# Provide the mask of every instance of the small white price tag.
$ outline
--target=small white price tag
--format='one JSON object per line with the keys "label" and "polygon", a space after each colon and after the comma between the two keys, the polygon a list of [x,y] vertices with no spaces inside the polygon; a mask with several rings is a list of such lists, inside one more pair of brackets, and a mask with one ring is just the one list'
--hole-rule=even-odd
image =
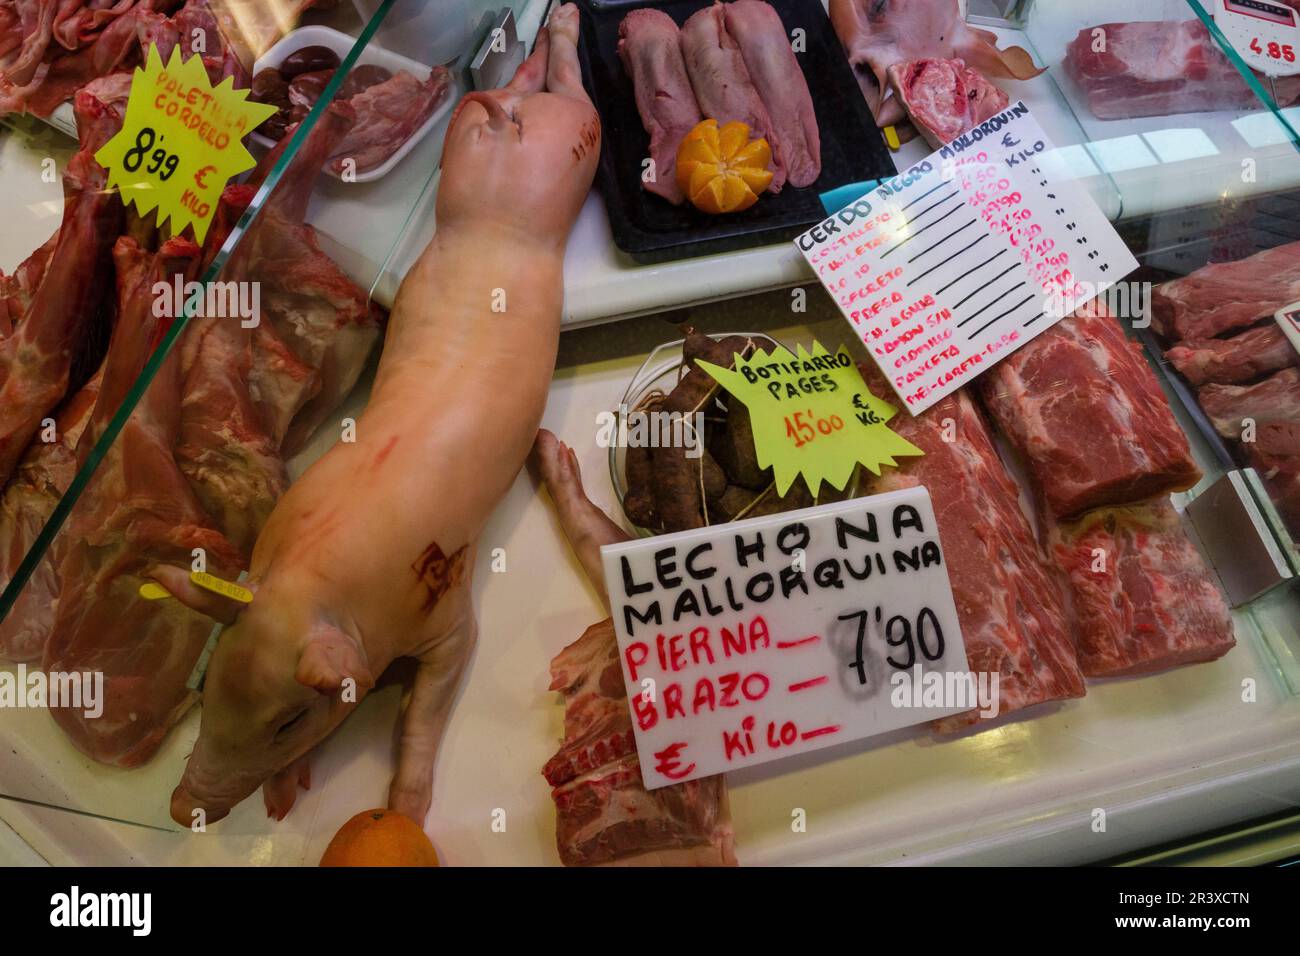
{"label": "small white price tag", "polygon": [[1300,354],[1300,302],[1295,302],[1279,310],[1274,316],[1295,350]]}
{"label": "small white price tag", "polygon": [[920,487],[816,508],[603,547],[602,556],[644,783],[650,789],[776,760],[973,709],[996,711],[996,675],[970,675],[929,493]]}
{"label": "small white price tag", "polygon": [[797,238],[796,242],[911,414],[917,414],[964,385],[1062,318],[1137,269],[1136,260],[1088,194],[1073,180],[1052,181],[1053,145],[1023,102],[1018,102]]}
{"label": "small white price tag", "polygon": [[1279,0],[1215,0],[1214,15],[1216,23],[1244,61],[1254,69],[1271,76],[1286,76],[1300,73],[1300,16],[1295,9]]}

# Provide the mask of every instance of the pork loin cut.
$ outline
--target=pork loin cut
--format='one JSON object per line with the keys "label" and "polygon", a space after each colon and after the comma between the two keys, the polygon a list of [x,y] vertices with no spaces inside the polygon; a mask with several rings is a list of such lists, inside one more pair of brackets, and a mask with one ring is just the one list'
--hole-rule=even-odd
{"label": "pork loin cut", "polygon": [[1073,524],[1056,525],[1048,518],[1051,555],[1067,577],[1077,626],[1078,660],[1085,676],[1108,677],[1149,673],[1177,666],[1218,659],[1235,645],[1231,616],[1215,578],[1184,531],[1179,516],[1166,499],[1129,507],[1091,511]]}
{"label": "pork loin cut", "polygon": [[608,864],[732,865],[736,864],[723,776],[697,779],[647,792],[644,786],[635,747],[631,718],[612,621],[608,619],[591,627],[551,662],[552,688],[565,696],[565,741],[543,772],[552,787],[557,813],[557,847],[562,861],[569,866]]}
{"label": "pork loin cut", "polygon": [[905,109],[913,124],[931,147],[937,149],[995,115],[1007,106],[1009,97],[977,72],[968,68],[962,60],[922,59],[894,65],[889,71],[890,87]]}
{"label": "pork loin cut", "polygon": [[1251,326],[1261,319],[1272,317],[1282,307],[1300,299],[1300,241],[1269,248],[1243,260],[1210,264],[1182,278],[1157,286],[1152,293],[1152,321],[1157,331],[1171,340],[1208,339]]}
{"label": "pork loin cut", "polygon": [[[998,456],[987,423],[965,390],[950,395],[917,417],[900,415],[891,422],[892,429],[924,451],[924,457],[907,459],[898,469],[888,468],[869,482],[868,493],[879,493],[924,485],[931,496],[970,668],[973,672],[999,673],[1000,714],[1010,713],[1039,703],[1084,696],[1085,688],[1066,621],[1060,582],[1050,572],[1019,502],[1019,492]],[[975,710],[937,721],[940,732],[956,731],[981,719]],[[885,400],[891,389],[873,367],[860,367],[875,394]]]}
{"label": "pork loin cut", "polygon": [[727,31],[722,4],[716,3],[693,14],[682,27],[680,37],[683,56],[696,100],[703,117],[715,119],[720,126],[732,121],[744,122],[750,129],[752,136],[765,138],[771,147],[773,179],[767,190],[779,193],[788,175],[782,160],[782,143],[768,110],[755,87],[736,41]]}
{"label": "pork loin cut", "polygon": [[1184,435],[1138,345],[1126,338],[1117,320],[1097,301],[1047,330],[1000,363],[980,380],[981,395],[992,417],[1025,459],[1053,514],[1064,519],[1096,507],[1131,503],[1193,485],[1201,477]]}
{"label": "pork loin cut", "polygon": [[[1083,29],[1067,47],[1064,68],[1084,95],[1089,109],[1097,118],[1105,120],[1219,110],[1259,108],[1255,95],[1197,18],[1178,21],[1114,22]],[[1277,79],[1274,86],[1286,107],[1300,97],[1300,76]]]}
{"label": "pork loin cut", "polygon": [[1165,356],[1190,383],[1197,386],[1208,384],[1236,384],[1246,382],[1288,367],[1300,365],[1300,356],[1276,322],[1270,322],[1228,338],[1218,339],[1189,340],[1165,352]]}
{"label": "pork loin cut", "polygon": [[761,0],[737,0],[724,6],[726,29],[739,45],[748,72],[770,116],[781,150],[780,164],[785,167],[790,184],[800,188],[812,184],[821,173],[820,135],[813,103],[803,72],[792,50],[791,42],[779,15],[770,4]]}
{"label": "pork loin cut", "polygon": [[677,181],[675,169],[677,151],[684,136],[702,120],[682,55],[677,24],[666,14],[650,7],[631,11],[619,25],[618,55],[633,83],[636,104],[642,123],[650,138],[649,151],[655,165],[655,179],[651,182],[642,182],[645,189],[675,204],[681,204],[686,198]]}

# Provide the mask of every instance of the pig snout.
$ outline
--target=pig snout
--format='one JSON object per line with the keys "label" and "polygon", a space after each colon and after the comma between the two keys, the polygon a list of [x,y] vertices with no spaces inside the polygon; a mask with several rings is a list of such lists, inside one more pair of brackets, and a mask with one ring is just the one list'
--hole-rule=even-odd
{"label": "pig snout", "polygon": [[[198,798],[182,784],[176,787],[171,797],[170,814],[175,823],[191,828],[200,818],[205,825],[220,820],[229,814],[230,806]],[[195,813],[200,810],[204,813],[201,818],[196,817]]]}

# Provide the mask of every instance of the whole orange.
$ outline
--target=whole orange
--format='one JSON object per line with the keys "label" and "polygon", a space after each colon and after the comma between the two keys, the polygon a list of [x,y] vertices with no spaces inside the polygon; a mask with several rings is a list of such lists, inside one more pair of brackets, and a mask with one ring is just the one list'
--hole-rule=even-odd
{"label": "whole orange", "polygon": [[330,842],[320,861],[320,867],[437,867],[439,863],[434,847],[420,826],[404,815],[387,809],[373,809],[359,813],[346,822]]}

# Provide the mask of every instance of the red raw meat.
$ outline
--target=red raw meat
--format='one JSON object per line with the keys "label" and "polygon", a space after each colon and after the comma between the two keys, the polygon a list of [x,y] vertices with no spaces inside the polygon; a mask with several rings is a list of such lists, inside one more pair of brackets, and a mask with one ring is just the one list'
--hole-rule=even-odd
{"label": "red raw meat", "polygon": [[748,124],[752,137],[764,137],[772,148],[772,164],[773,178],[768,188],[771,193],[779,193],[788,173],[782,162],[781,142],[767,109],[755,88],[738,45],[726,28],[722,3],[699,10],[687,19],[680,32],[680,40],[684,61],[701,115],[717,120],[719,127],[734,120]]}
{"label": "red raw meat", "polygon": [[45,274],[50,258],[57,244],[59,233],[57,229],[52,237],[22,263],[13,274],[7,276],[0,272],[0,341],[9,336],[30,306],[31,301]]}
{"label": "red raw meat", "polygon": [[1258,383],[1249,386],[1207,385],[1197,392],[1200,403],[1218,431],[1225,438],[1241,441],[1247,420],[1254,422],[1254,441],[1240,442],[1249,462],[1259,472],[1279,510],[1295,533],[1300,534],[1300,368],[1291,367],[1278,372]]}
{"label": "red raw meat", "polygon": [[565,743],[542,771],[553,788],[557,812],[557,847],[564,865],[577,866],[618,863],[676,865],[735,865],[733,837],[729,821],[724,777],[716,776],[647,791],[642,781],[613,625],[609,619],[593,626],[551,662],[552,689],[565,694]]}
{"label": "red raw meat", "polygon": [[739,46],[750,77],[771,119],[781,154],[779,165],[785,168],[791,185],[801,188],[810,185],[819,177],[821,170],[820,135],[813,103],[804,74],[793,52],[790,39],[779,15],[770,4],[761,0],[736,0],[723,6],[726,29]]}
{"label": "red raw meat", "polygon": [[1051,554],[1068,577],[1077,629],[1079,664],[1087,677],[1109,677],[1150,673],[1178,666],[1218,659],[1235,645],[1232,619],[1214,576],[1183,529],[1178,515],[1166,499],[1130,507],[1091,511],[1073,524],[1052,526],[1049,536]]}
{"label": "red raw meat", "polygon": [[685,202],[685,196],[677,181],[675,169],[677,151],[684,136],[702,120],[682,55],[677,25],[667,14],[652,8],[640,8],[629,13],[619,24],[618,55],[632,80],[638,111],[643,125],[650,137],[649,152],[655,164],[656,175],[652,182],[642,182],[645,189],[675,204]]}
{"label": "red raw meat", "polygon": [[1152,320],[1157,331],[1171,340],[1203,340],[1253,325],[1261,319],[1270,318],[1281,308],[1300,299],[1300,242],[1292,242],[1263,251],[1243,260],[1208,265],[1184,277],[1157,286],[1152,292]]}
{"label": "red raw meat", "polygon": [[[1067,48],[1063,67],[1085,95],[1090,112],[1104,120],[1230,109],[1256,109],[1259,105],[1255,95],[1198,19],[1176,21],[1107,23],[1081,30]],[[1279,78],[1274,85],[1284,107],[1300,98],[1300,77]],[[1093,31],[1103,30],[1104,46],[1099,53],[1093,48],[1100,45]]]}
{"label": "red raw meat", "polygon": [[1045,331],[997,365],[980,380],[980,394],[994,421],[1024,456],[1054,515],[1066,519],[1094,507],[1131,503],[1194,485],[1201,476],[1188,444],[1140,347],[1126,338],[1118,321],[1097,301]]}
{"label": "red raw meat", "polygon": [[947,60],[923,59],[893,65],[889,71],[890,86],[916,128],[933,148],[937,149],[995,115],[1008,105],[1009,97],[976,71],[970,69],[959,59]]}
{"label": "red raw meat", "polygon": [[[56,441],[48,443],[37,441],[32,444],[0,501],[0,592],[8,585],[57,504],[73,480],[78,467],[77,445],[91,418],[98,398],[102,373],[98,373],[60,411],[56,420]],[[60,588],[55,566],[47,553],[0,625],[0,659],[17,662],[40,660],[50,633]]]}
{"label": "red raw meat", "polygon": [[1246,382],[1288,367],[1300,365],[1300,356],[1277,323],[1271,322],[1225,339],[1189,340],[1165,352],[1165,356],[1190,383],[1197,386],[1213,383],[1234,384]]}
{"label": "red raw meat", "polygon": [[107,189],[107,172],[94,161],[94,153],[120,128],[122,113],[87,90],[77,95],[77,111],[81,148],[69,162],[64,175],[65,206],[57,243],[51,252],[44,275],[14,333],[0,342],[0,485],[10,477],[42,420],[62,402],[69,388],[71,372],[98,321],[101,291],[108,282],[111,246],[123,226],[123,208],[116,191]]}
{"label": "red raw meat", "polygon": [[[1086,692],[1065,618],[1063,598],[1059,583],[1048,568],[1019,502],[1019,493],[998,456],[989,429],[972,399],[963,390],[945,398],[917,417],[898,415],[889,427],[924,451],[924,458],[907,458],[899,468],[887,468],[869,483],[870,494],[924,485],[930,491],[971,672],[999,673],[1001,716],[1046,701],[1081,697]],[[978,712],[972,711],[936,722],[937,729],[947,733],[979,721]],[[873,367],[860,366],[875,395],[887,400],[892,390]]]}
{"label": "red raw meat", "polygon": [[433,68],[427,80],[419,81],[408,71],[400,71],[389,79],[353,96],[347,103],[356,111],[356,121],[331,157],[331,167],[335,173],[343,173],[350,158],[355,164],[355,173],[364,173],[385,163],[427,120],[449,95],[451,83],[450,73],[441,66]]}
{"label": "red raw meat", "polygon": [[[250,386],[274,437],[280,439],[280,454],[287,459],[296,454],[325,419],[351,391],[380,336],[383,312],[320,248],[315,229],[304,221],[314,182],[328,156],[337,154],[337,147],[356,116],[350,104],[334,103],[319,120],[260,214],[230,258],[222,275],[223,281],[258,281],[260,286],[262,329],[257,337],[261,354],[253,363]],[[290,140],[287,136],[267,160],[277,157]],[[272,333],[279,341],[279,346],[266,337]]]}
{"label": "red raw meat", "polygon": [[[156,562],[189,567],[196,547],[205,553],[208,572],[233,580],[244,566],[244,556],[215,529],[176,464],[172,451],[178,437],[181,405],[179,353],[173,349],[87,487],[55,546],[58,573],[62,582],[55,623],[42,663],[46,671],[104,673],[104,713],[88,719],[80,709],[51,708],[51,713],[78,749],[99,761],[126,767],[138,766],[155,753],[167,730],[196,699],[184,685],[211,631],[211,621],[176,601],[149,602],[138,595],[147,570]],[[170,321],[153,316],[154,284],[180,274],[191,275],[201,250],[186,239],[170,239],[155,256],[125,236],[115,246],[119,296],[119,328],[132,331],[119,339],[129,350],[111,347],[104,392],[116,368],[142,368]],[[97,433],[117,406],[101,397],[92,427]]]}
{"label": "red raw meat", "polygon": [[53,30],[53,38],[67,50],[74,51],[92,43],[105,26],[129,11],[136,5],[136,0],[63,0],[59,5]]}

